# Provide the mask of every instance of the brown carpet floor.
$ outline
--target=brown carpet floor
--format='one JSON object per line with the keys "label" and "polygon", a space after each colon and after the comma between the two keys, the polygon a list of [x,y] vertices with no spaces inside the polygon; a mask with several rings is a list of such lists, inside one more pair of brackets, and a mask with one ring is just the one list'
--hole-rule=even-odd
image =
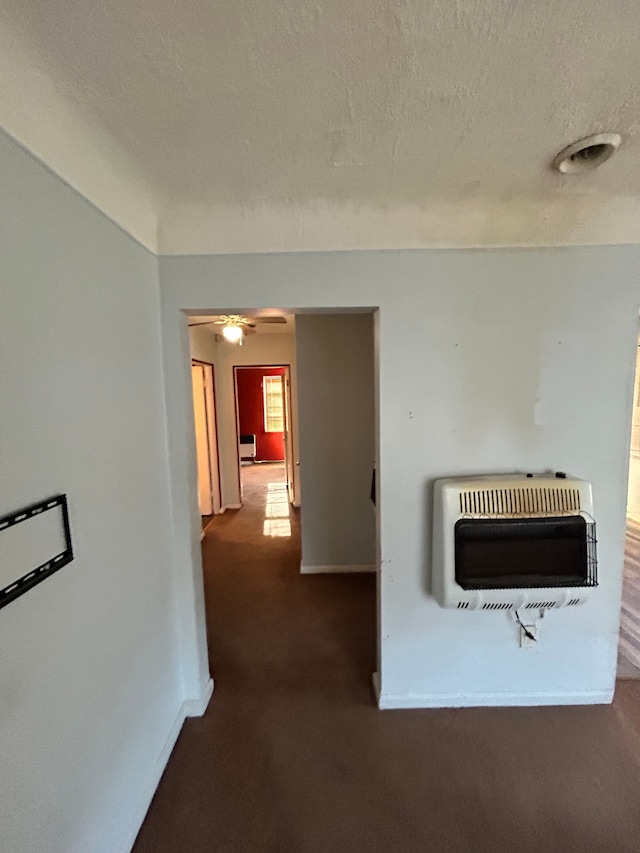
{"label": "brown carpet floor", "polygon": [[[299,576],[298,517],[286,515],[286,502],[268,482],[282,481],[262,465],[246,477],[246,508],[214,520],[203,543],[210,652],[216,687],[206,716],[186,722],[134,848],[135,853],[246,853],[344,853],[355,851],[378,853],[490,853],[638,853],[640,849],[640,682],[620,682],[614,706],[523,709],[476,709],[379,712],[371,696],[370,676],[375,664],[375,594],[373,576]],[[265,531],[285,533],[290,521],[292,537],[264,535]]]}

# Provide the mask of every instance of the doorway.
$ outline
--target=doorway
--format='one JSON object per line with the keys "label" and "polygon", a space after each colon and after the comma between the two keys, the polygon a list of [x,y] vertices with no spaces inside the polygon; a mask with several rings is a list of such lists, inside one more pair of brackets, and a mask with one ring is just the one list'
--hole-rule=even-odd
{"label": "doorway", "polygon": [[[197,571],[201,551],[203,574],[193,580],[204,593],[210,649],[215,649],[216,671],[221,681],[249,676],[242,660],[256,661],[266,645],[297,634],[289,620],[300,620],[304,630],[312,623],[322,626],[279,656],[274,677],[285,677],[287,655],[304,647],[308,667],[318,666],[318,679],[345,678],[371,699],[371,674],[379,669],[379,550],[380,511],[371,498],[372,473],[377,462],[379,419],[377,409],[377,312],[370,308],[313,311],[278,309],[287,322],[259,325],[256,310],[241,309],[251,329],[238,345],[225,340],[213,330],[185,330],[192,341],[207,334],[219,392],[218,405],[223,514],[208,528],[200,550],[191,537],[193,567]],[[253,368],[260,372],[258,403],[260,422],[257,426],[240,423],[237,385],[240,372]],[[335,613],[354,607],[350,622],[359,626],[346,644]],[[259,440],[281,431],[280,451],[265,455]],[[255,499],[249,499],[249,482],[240,497],[240,480],[261,472],[261,482],[253,482]],[[341,654],[325,669],[326,643],[330,641]],[[200,309],[189,320],[207,328],[209,314]],[[204,611],[196,607],[197,631],[205,636]],[[250,609],[252,634],[239,642]],[[198,644],[199,666],[208,666],[205,646]],[[221,663],[220,653],[231,641],[228,668]],[[228,605],[231,595],[239,604],[233,620]],[[278,609],[299,595],[299,608]],[[255,646],[253,636],[258,629],[262,640]],[[277,477],[272,476],[268,466],[278,467]],[[319,684],[308,684],[313,693]]]}
{"label": "doorway", "polygon": [[[222,387],[232,378],[231,417],[222,462],[232,461],[241,484],[241,501],[209,527],[202,548],[208,638],[220,685],[229,685],[225,701],[239,701],[239,696],[253,695],[256,705],[280,700],[284,682],[296,696],[325,696],[328,684],[343,691],[345,701],[374,701],[370,678],[377,668],[376,619],[377,578],[376,531],[377,509],[371,498],[372,474],[376,459],[376,390],[374,312],[296,314],[295,335],[259,330],[242,340],[242,347],[220,340],[216,353]],[[299,431],[296,461],[302,484],[302,509],[293,507],[289,426],[293,402]],[[275,360],[292,343],[291,362]],[[289,399],[291,377],[297,398]],[[273,360],[258,358],[269,353]]]}
{"label": "doorway", "polygon": [[636,350],[636,358],[629,465],[629,479],[627,501],[627,522],[625,544],[622,603],[620,621],[617,677],[640,679],[640,340]]}
{"label": "doorway", "polygon": [[[291,386],[289,365],[235,365],[234,370],[234,386],[239,475],[241,502],[245,502],[247,495],[255,492],[248,486],[264,478],[267,468],[270,487],[283,493],[290,504],[295,502],[295,487],[293,473],[293,446],[291,430]],[[256,467],[262,468],[262,473],[257,472]]]}

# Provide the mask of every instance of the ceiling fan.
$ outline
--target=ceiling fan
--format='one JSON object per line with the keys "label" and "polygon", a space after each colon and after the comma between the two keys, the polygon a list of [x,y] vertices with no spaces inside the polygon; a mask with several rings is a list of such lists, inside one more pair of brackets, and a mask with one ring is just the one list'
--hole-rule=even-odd
{"label": "ceiling fan", "polygon": [[257,324],[284,324],[288,321],[282,316],[267,316],[251,318],[241,315],[231,314],[225,315],[213,316],[206,320],[199,320],[196,322],[189,322],[190,327],[205,325],[209,325],[220,326],[222,335],[228,342],[241,344],[242,337],[246,335],[255,334]]}

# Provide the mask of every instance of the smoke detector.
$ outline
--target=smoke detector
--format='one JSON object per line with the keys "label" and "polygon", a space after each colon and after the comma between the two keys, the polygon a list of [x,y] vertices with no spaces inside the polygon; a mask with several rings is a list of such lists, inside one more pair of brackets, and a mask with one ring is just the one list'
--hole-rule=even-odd
{"label": "smoke detector", "polygon": [[556,155],[553,162],[553,167],[559,171],[568,174],[575,174],[597,168],[614,154],[620,145],[622,140],[620,135],[616,133],[602,133],[587,137],[568,146]]}

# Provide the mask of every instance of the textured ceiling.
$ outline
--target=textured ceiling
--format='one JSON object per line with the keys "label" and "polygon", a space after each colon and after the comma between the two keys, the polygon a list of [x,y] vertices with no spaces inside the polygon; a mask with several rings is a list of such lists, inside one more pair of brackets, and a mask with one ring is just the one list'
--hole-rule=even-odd
{"label": "textured ceiling", "polygon": [[[0,0],[0,22],[25,44],[54,80],[61,94],[124,150],[166,211],[178,205],[245,210],[267,206],[305,208],[321,205],[379,208],[490,200],[508,203],[563,197],[640,197],[640,149],[636,141],[640,124],[640,4],[631,0],[535,0],[316,0],[66,0],[65,4]],[[625,141],[616,158],[589,175],[560,176],[548,167],[557,150],[585,135],[605,130],[620,131]]]}

